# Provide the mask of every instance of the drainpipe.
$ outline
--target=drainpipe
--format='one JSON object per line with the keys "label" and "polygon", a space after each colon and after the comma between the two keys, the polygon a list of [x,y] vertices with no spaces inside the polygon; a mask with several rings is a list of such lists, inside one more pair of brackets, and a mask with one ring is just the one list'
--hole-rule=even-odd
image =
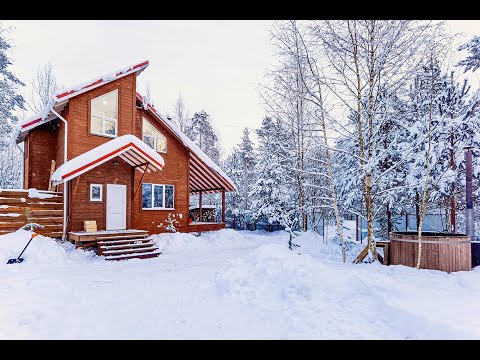
{"label": "drainpipe", "polygon": [[473,175],[472,156],[472,152],[473,146],[468,146],[464,148],[466,152],[466,231],[467,235],[470,235],[472,241],[474,238],[474,220],[473,197],[473,189],[472,185]]}
{"label": "drainpipe", "polygon": [[[63,209],[63,229],[62,240],[66,240],[67,217],[68,192],[68,181],[64,181],[64,194]],[[68,128],[68,124],[66,120],[58,113],[52,108],[52,113],[56,115],[61,121],[63,121],[65,129],[64,132],[64,165],[67,161],[67,150]]]}

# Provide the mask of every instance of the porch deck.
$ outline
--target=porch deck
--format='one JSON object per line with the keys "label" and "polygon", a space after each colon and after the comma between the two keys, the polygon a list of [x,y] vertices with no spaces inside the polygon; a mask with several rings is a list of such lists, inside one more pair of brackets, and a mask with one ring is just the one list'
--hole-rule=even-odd
{"label": "porch deck", "polygon": [[149,236],[149,232],[145,230],[129,229],[124,230],[102,230],[94,232],[86,232],[82,231],[70,232],[68,234],[68,240],[76,245],[76,247],[85,247],[92,246],[96,245],[98,241],[113,239],[119,240],[124,239],[134,239],[136,238],[141,239]]}
{"label": "porch deck", "polygon": [[188,227],[188,232],[198,232],[213,231],[223,229],[225,228],[225,223],[219,222],[191,222]]}

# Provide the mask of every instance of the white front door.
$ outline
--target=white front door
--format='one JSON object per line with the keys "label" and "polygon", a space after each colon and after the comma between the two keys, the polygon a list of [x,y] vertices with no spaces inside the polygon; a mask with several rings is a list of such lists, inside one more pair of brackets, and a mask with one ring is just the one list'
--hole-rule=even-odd
{"label": "white front door", "polygon": [[106,230],[121,230],[126,229],[126,185],[112,184],[107,184],[106,215]]}

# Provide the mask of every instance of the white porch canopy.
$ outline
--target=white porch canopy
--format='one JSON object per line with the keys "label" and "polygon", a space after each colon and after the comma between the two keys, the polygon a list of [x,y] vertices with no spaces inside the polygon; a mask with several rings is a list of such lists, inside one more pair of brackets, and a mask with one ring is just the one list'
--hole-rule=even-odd
{"label": "white porch canopy", "polygon": [[53,185],[58,185],[74,178],[118,156],[130,165],[135,167],[139,171],[144,173],[145,169],[142,169],[141,165],[153,165],[146,168],[147,171],[154,170],[162,170],[164,163],[163,157],[138,138],[132,135],[123,135],[107,142],[66,162],[62,165],[52,174],[51,181],[53,181]]}

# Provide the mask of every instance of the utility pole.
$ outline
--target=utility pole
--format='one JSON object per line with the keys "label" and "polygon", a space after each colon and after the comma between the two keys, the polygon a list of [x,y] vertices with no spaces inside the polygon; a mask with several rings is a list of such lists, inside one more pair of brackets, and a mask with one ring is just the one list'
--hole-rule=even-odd
{"label": "utility pole", "polygon": [[472,185],[473,175],[472,156],[472,152],[473,146],[465,146],[466,156],[466,231],[467,235],[470,235],[472,241],[474,238],[474,220],[473,197],[473,189]]}
{"label": "utility pole", "polygon": [[[456,231],[456,213],[455,190],[455,181],[453,181],[451,185],[450,206],[450,227],[449,231],[455,233]],[[454,137],[453,128],[452,128],[450,136],[450,166],[453,171],[455,169],[454,152]]]}

